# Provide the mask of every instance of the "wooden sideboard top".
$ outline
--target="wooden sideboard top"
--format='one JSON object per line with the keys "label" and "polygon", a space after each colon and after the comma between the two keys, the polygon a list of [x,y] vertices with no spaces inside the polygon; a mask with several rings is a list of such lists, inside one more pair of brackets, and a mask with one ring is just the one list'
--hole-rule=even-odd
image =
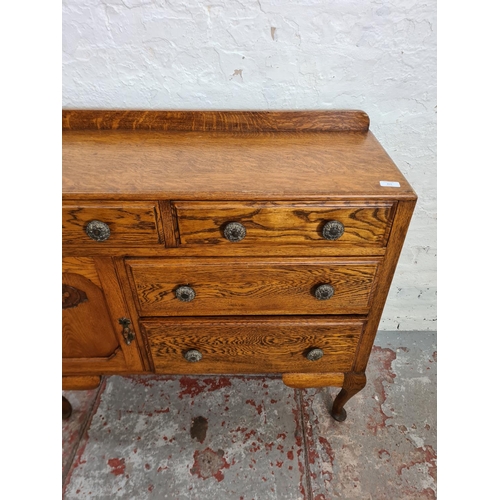
{"label": "wooden sideboard top", "polygon": [[[189,111],[123,111],[63,110],[63,200],[157,199],[188,200],[325,200],[367,198],[416,199],[415,192],[370,131],[368,115],[360,111],[213,112]],[[380,181],[400,183],[400,187],[382,187]]]}

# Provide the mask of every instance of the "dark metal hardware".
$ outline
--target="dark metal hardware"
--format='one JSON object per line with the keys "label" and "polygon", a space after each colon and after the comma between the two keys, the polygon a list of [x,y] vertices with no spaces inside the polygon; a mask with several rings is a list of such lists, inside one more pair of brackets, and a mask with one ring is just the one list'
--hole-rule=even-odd
{"label": "dark metal hardware", "polygon": [[201,360],[202,356],[201,352],[195,349],[191,349],[184,353],[184,358],[189,362],[197,362]]}
{"label": "dark metal hardware", "polygon": [[328,222],[323,226],[322,233],[323,237],[328,240],[336,240],[340,238],[344,233],[344,226],[341,222],[334,220]]}
{"label": "dark metal hardware", "polygon": [[123,330],[122,333],[123,336],[127,345],[130,345],[131,343],[135,338],[135,334],[130,327],[131,323],[131,320],[127,318],[120,318],[118,321],[120,325],[122,325]]}
{"label": "dark metal hardware", "polygon": [[109,227],[106,223],[97,220],[93,220],[87,224],[85,231],[88,236],[94,240],[100,242],[107,240],[110,236],[111,232]]}
{"label": "dark metal hardware", "polygon": [[196,296],[194,289],[188,286],[179,286],[175,291],[176,298],[184,302],[189,302],[193,300]]}
{"label": "dark metal hardware", "polygon": [[242,223],[236,222],[230,222],[225,226],[224,231],[224,235],[226,239],[232,242],[238,242],[244,239],[246,235],[246,230]]}
{"label": "dark metal hardware", "polygon": [[328,284],[322,284],[318,286],[317,286],[314,292],[314,294],[317,300],[327,300],[331,298],[334,294],[335,290],[334,290],[333,286],[332,286]]}
{"label": "dark metal hardware", "polygon": [[324,354],[322,349],[318,348],[313,348],[306,354],[306,358],[310,361],[316,361],[322,358]]}

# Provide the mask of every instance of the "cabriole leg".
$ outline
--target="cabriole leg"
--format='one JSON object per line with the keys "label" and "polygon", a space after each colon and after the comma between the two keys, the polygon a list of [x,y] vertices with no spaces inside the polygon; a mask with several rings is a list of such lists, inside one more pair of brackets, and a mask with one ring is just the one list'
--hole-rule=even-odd
{"label": "cabriole leg", "polygon": [[72,411],[72,407],[69,401],[63,396],[62,397],[62,418],[64,419],[68,419],[71,415]]}
{"label": "cabriole leg", "polygon": [[343,385],[341,390],[333,402],[332,415],[335,420],[341,422],[345,420],[347,416],[344,407],[345,404],[366,385],[366,378],[365,373],[359,373],[351,372],[345,374]]}

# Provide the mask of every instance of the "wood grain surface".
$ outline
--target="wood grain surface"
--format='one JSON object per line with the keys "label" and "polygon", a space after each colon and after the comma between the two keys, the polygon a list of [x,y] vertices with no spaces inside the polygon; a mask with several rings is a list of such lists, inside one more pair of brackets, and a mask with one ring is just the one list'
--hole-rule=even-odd
{"label": "wood grain surface", "polygon": [[[114,267],[113,258],[63,258],[63,287],[62,338],[63,375],[93,375],[108,373],[135,373],[144,370],[145,366],[142,362],[138,343],[134,340],[130,345],[126,345],[118,319],[130,315],[122,297],[120,285]],[[72,287],[85,294],[86,299],[67,307],[71,298],[64,295],[69,293],[68,287]]]}
{"label": "wood grain surface", "polygon": [[366,368],[371,352],[373,344],[384,308],[391,284],[412,216],[415,207],[416,201],[409,201],[399,202],[396,212],[390,239],[387,249],[387,253],[380,270],[379,277],[374,288],[373,301],[368,320],[367,326],[364,332],[354,367],[354,372],[364,372]]}
{"label": "wood grain surface", "polygon": [[367,246],[352,246],[346,245],[336,246],[325,240],[324,244],[318,241],[313,244],[292,244],[282,245],[264,242],[252,245],[238,243],[230,245],[223,244],[219,245],[180,245],[176,247],[166,247],[159,245],[144,247],[111,247],[104,245],[81,248],[77,245],[63,245],[63,257],[74,258],[85,255],[117,257],[162,257],[166,258],[185,257],[268,257],[276,258],[280,256],[287,257],[308,257],[312,258],[342,256],[340,257],[379,256],[385,255],[385,247]]}
{"label": "wood grain surface", "polygon": [[122,295],[122,299],[125,303],[128,313],[126,316],[132,321],[132,328],[136,335],[136,345],[140,352],[145,371],[150,372],[152,371],[152,363],[149,345],[141,333],[139,322],[139,315],[135,303],[134,295],[129,282],[127,271],[125,263],[125,259],[118,257],[114,257],[113,260]]}
{"label": "wood grain surface", "polygon": [[309,111],[191,111],[116,110],[62,110],[62,130],[150,130],[173,131],[199,131],[203,132],[218,131],[235,131],[239,132],[266,131],[288,131],[292,130],[309,131],[359,131],[366,132],[369,127],[369,116],[362,111],[353,110]]}
{"label": "wood grain surface", "polygon": [[[191,318],[182,320],[144,320],[140,323],[149,340],[156,373],[282,373],[298,371],[305,373],[345,371],[350,369],[363,324],[362,320],[348,320],[297,318],[288,319],[220,318],[208,318],[198,319]],[[189,362],[184,359],[183,354],[190,349],[198,349],[202,354],[202,359],[198,362]],[[325,354],[318,361],[309,361],[305,356],[311,348],[321,348]]]}
{"label": "wood grain surface", "polygon": [[120,317],[130,319],[131,316],[125,300],[112,258],[95,258],[96,268],[99,274],[102,284],[103,290],[107,300],[108,309],[113,320],[113,324],[115,331],[115,335],[119,340],[121,351],[124,356],[124,364],[122,368],[131,371],[140,371],[144,369],[146,365],[143,361],[141,354],[139,339],[140,335],[137,330],[132,325],[131,328],[136,337],[127,345],[123,335],[123,326],[119,321]]}
{"label": "wood grain surface", "polygon": [[64,257],[62,260],[62,273],[71,273],[80,275],[89,280],[98,287],[102,289],[102,285],[95,266],[95,262],[93,258],[89,257]]}
{"label": "wood grain surface", "polygon": [[[236,245],[275,244],[281,245],[292,244],[325,244],[331,247],[346,246],[384,246],[386,242],[392,214],[393,204],[389,202],[366,202],[362,204],[339,204],[275,203],[179,202],[174,205],[176,210],[181,244],[219,244],[235,246],[235,243],[227,240],[223,233],[225,225],[230,222],[238,222],[244,225],[246,232],[246,237]],[[325,239],[322,234],[323,225],[330,220],[340,221],[345,227],[344,234],[337,240],[330,241]]]}
{"label": "wood grain surface", "polygon": [[[115,336],[114,328],[106,304],[105,298],[102,289],[83,276],[71,273],[63,273],[63,285],[68,285],[84,292],[87,297],[86,301],[79,303],[76,307],[64,308],[62,315],[63,336],[62,341],[62,354],[64,358],[110,357],[120,346]],[[63,287],[63,305],[65,297],[65,291]]]}
{"label": "wood grain surface", "polygon": [[[77,200],[164,200],[271,201],[294,200],[303,201],[345,199],[415,199],[415,193],[371,132],[287,132],[237,133],[130,131],[94,131],[78,130],[63,132],[63,198]],[[380,181],[399,182],[400,187],[382,187]]]}
{"label": "wood grain surface", "polygon": [[[127,260],[132,286],[136,294],[137,306],[141,316],[189,316],[245,314],[364,314],[368,312],[372,286],[380,260],[374,259],[347,260],[343,259],[317,259],[313,260],[291,259],[270,260],[266,259],[159,259]],[[329,300],[317,300],[314,294],[315,287],[321,284],[331,284],[335,289],[335,295]],[[182,302],[175,297],[175,290],[182,285],[188,285],[195,290],[196,298],[190,302]]]}
{"label": "wood grain surface", "polygon": [[62,376],[62,390],[82,390],[93,389],[99,387],[101,380],[101,376]]}
{"label": "wood grain surface", "polygon": [[[67,110],[63,112],[63,291],[63,370],[66,388],[85,388],[99,383],[99,375],[155,372],[164,374],[281,373],[284,383],[294,388],[343,386],[334,406],[338,419],[345,403],[364,386],[366,367],[417,195],[369,129],[369,117],[361,111],[270,112]],[[96,242],[87,236],[84,228],[92,219],[108,223],[112,235],[106,242]],[[221,233],[228,222],[241,222],[248,231],[243,242],[231,243]],[[343,237],[332,242],[324,239],[320,231],[327,220],[338,220],[346,227]],[[126,346],[117,318],[129,317],[136,339]],[[192,302],[181,302],[174,296],[177,286],[190,285],[197,294]],[[335,296],[325,301],[316,300],[313,289],[324,283],[334,286]],[[203,357],[197,364],[186,361],[184,355],[188,349],[199,349]],[[319,361],[307,361],[306,354],[311,348],[321,348],[325,354]],[[395,187],[381,185],[384,181],[395,183]]]}
{"label": "wood grain surface", "polygon": [[[99,202],[101,203],[86,204],[82,203],[74,204],[67,203],[63,205],[62,227],[63,245],[77,245],[84,248],[106,246],[110,247],[117,246],[133,247],[138,246],[147,246],[163,243],[163,227],[158,225],[158,208],[156,203],[137,202],[131,202],[124,204],[109,202]],[[111,234],[107,240],[100,242],[94,240],[86,234],[85,229],[88,223],[93,220],[98,220],[105,223],[109,226]]]}
{"label": "wood grain surface", "polygon": [[344,373],[284,373],[282,377],[283,384],[293,388],[302,389],[318,387],[325,387],[329,386],[342,387],[344,380]]}

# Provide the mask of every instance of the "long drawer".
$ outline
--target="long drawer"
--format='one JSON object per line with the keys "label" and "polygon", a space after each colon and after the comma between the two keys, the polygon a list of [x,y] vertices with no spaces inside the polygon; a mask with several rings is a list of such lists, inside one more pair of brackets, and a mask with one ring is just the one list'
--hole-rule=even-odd
{"label": "long drawer", "polygon": [[345,259],[335,258],[310,260],[290,258],[275,260],[256,258],[243,260],[239,259],[213,258],[197,259],[174,258],[170,259],[127,259],[127,266],[138,309],[141,316],[178,316],[247,315],[338,314],[367,314],[370,306],[372,291],[380,259],[374,258]]}
{"label": "long drawer", "polygon": [[268,244],[291,244],[326,245],[330,247],[362,246],[367,247],[382,247],[386,245],[393,216],[394,202],[348,202],[331,204],[293,203],[250,203],[220,202],[216,203],[204,202],[175,202],[174,206],[177,214],[180,240],[182,245],[223,245],[232,244],[245,245]]}
{"label": "long drawer", "polygon": [[147,319],[141,321],[141,327],[148,340],[156,373],[174,374],[247,373],[297,373],[346,372],[351,369],[359,339],[365,323],[362,319],[328,318],[270,318],[242,317],[238,318],[183,318]]}

